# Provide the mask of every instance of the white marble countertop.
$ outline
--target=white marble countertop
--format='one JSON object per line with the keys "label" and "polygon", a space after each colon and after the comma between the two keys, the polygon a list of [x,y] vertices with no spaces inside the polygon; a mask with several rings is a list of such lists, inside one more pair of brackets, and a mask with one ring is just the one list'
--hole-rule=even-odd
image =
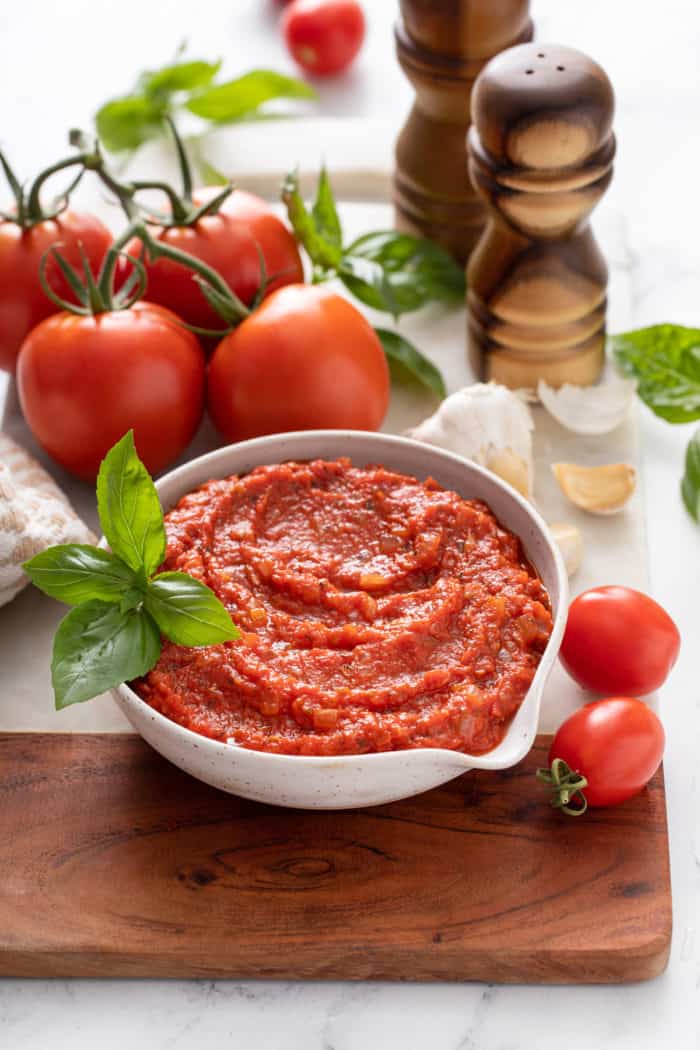
{"label": "white marble countertop", "polygon": [[[696,1050],[700,1044],[700,826],[697,761],[700,750],[700,691],[692,655],[699,627],[700,533],[684,512],[677,492],[689,427],[667,427],[643,409],[641,438],[653,592],[681,625],[686,647],[660,699],[668,740],[666,763],[674,902],[674,938],[669,969],[662,977],[643,985],[591,988],[541,988],[524,986],[114,981],[0,981],[0,1046],[5,1050],[79,1050],[83,1048],[155,1050],[234,1046],[249,1050],[516,1050],[592,1049],[602,1045],[619,1050]],[[695,0],[669,0],[663,5],[645,0],[535,0],[533,7],[539,38],[570,44],[592,53],[608,70],[617,92],[618,160],[610,199],[624,218],[622,234],[632,291],[628,312],[631,325],[668,321],[700,325],[700,208],[694,188],[700,156],[700,8]],[[195,10],[182,0],[165,4],[132,0],[25,0],[5,21],[0,42],[2,89],[0,140],[19,169],[28,174],[63,151],[66,126],[87,123],[95,104],[127,87],[137,70],[167,58],[184,36],[201,56],[223,55],[232,72],[262,65],[292,69],[275,30],[275,0],[208,0]],[[321,114],[381,116],[399,127],[412,95],[392,57],[391,30],[396,0],[366,0],[371,31],[363,55],[350,75],[322,87]]]}

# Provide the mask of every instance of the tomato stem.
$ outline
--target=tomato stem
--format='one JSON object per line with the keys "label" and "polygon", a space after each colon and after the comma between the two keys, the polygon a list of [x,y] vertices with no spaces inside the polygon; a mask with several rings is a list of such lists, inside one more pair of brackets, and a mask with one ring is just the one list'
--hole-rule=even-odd
{"label": "tomato stem", "polygon": [[[562,758],[553,758],[550,767],[538,768],[536,772],[536,779],[552,788],[550,804],[570,816],[580,816],[587,811],[588,805],[583,789],[588,785],[587,778],[581,774],[572,770]],[[575,800],[578,805],[571,805]]]}
{"label": "tomato stem", "polygon": [[[35,178],[27,193],[19,181],[4,154],[0,150],[0,164],[15,200],[16,214],[2,213],[2,219],[16,223],[25,230],[39,223],[57,218],[68,206],[70,196],[78,184],[85,170],[94,164],[94,150],[85,150],[80,153],[56,162],[45,169]],[[79,173],[48,209],[43,208],[41,202],[41,193],[45,182],[56,173],[77,166],[81,167]]]}

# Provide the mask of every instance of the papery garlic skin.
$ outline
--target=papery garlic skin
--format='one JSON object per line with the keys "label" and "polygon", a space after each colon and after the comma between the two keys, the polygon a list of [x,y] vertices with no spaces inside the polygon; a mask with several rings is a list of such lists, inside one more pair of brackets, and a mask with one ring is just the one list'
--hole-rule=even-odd
{"label": "papery garlic skin", "polygon": [[407,431],[408,436],[457,454],[487,468],[510,484],[528,499],[532,496],[533,479],[532,432],[534,425],[530,409],[518,395],[506,387],[493,383],[479,383],[461,389],[447,397],[433,414],[416,427]]}
{"label": "papery garlic skin", "polygon": [[572,432],[587,436],[596,436],[606,434],[618,427],[626,418],[636,393],[636,381],[615,375],[595,386],[581,387],[566,383],[555,390],[540,379],[537,389],[538,396],[546,411],[564,427]]}

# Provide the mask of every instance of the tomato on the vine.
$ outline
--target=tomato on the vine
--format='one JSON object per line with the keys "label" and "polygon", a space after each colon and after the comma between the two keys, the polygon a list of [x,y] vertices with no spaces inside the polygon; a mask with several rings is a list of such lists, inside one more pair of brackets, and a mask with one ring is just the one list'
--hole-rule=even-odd
{"label": "tomato on the vine", "polygon": [[648,694],[662,685],[676,661],[680,646],[680,634],[674,622],[662,607],[649,596],[630,588],[619,586],[606,586],[588,590],[577,597],[571,605],[560,653],[562,663],[571,676],[584,688],[594,692],[638,696]]}
{"label": "tomato on the vine", "polygon": [[336,74],[348,67],[361,48],[365,34],[365,21],[362,8],[356,0],[293,0],[283,15],[282,27],[286,43],[291,55],[302,68],[314,75],[323,76]]}
{"label": "tomato on the vine", "polygon": [[[60,245],[62,253],[74,268],[81,266],[81,249],[95,275],[98,271],[113,238],[105,225],[92,215],[73,212],[66,207],[67,201],[47,212],[40,203],[40,192],[46,179],[61,170],[81,163],[82,158],[76,155],[47,169],[39,175],[28,189],[21,187],[4,157],[3,164],[15,198],[13,207],[5,212],[0,222],[0,368],[13,373],[21,343],[31,329],[59,308],[46,296],[39,280],[39,270],[42,258],[51,247]],[[46,266],[46,278],[53,291],[70,302],[78,302],[55,261],[52,257]]]}
{"label": "tomato on the vine", "polygon": [[565,720],[555,735],[549,753],[550,770],[539,770],[537,776],[553,788],[552,805],[574,814],[584,811],[586,803],[597,808],[623,802],[640,792],[651,779],[661,763],[665,742],[664,730],[656,714],[641,700],[628,697],[611,697],[586,704]]}
{"label": "tomato on the vine", "polygon": [[[163,228],[151,228],[153,237],[165,244],[194,256],[219,273],[231,290],[246,304],[251,304],[262,283],[261,254],[267,279],[266,295],[280,286],[303,281],[303,265],[295,239],[286,226],[261,199],[236,189],[215,214],[203,216],[192,225],[173,225]],[[144,261],[148,279],[148,299],[173,311],[188,324],[201,328],[217,330],[222,328],[222,319],[209,304],[187,267],[166,257],[151,261],[145,256]],[[202,189],[194,193],[194,204],[202,205],[220,193],[221,187]],[[128,255],[140,257],[142,244],[136,237],[124,249]],[[118,284],[123,284],[132,268],[128,260],[121,260]]]}
{"label": "tomato on the vine", "polygon": [[204,354],[195,336],[184,328],[176,316],[155,304],[140,302],[127,309],[85,317],[66,313],[54,314],[34,329],[23,343],[18,360],[17,378],[21,408],[32,433],[53,459],[70,472],[86,480],[93,480],[107,451],[132,427],[136,448],[150,473],[159,473],[181,454],[194,435],[203,413],[205,374]]}
{"label": "tomato on the vine", "polygon": [[208,367],[208,409],[218,430],[230,442],[265,434],[302,429],[326,428],[377,429],[385,416],[389,398],[389,373],[381,342],[364,316],[348,301],[324,286],[293,285],[277,290],[218,345]]}

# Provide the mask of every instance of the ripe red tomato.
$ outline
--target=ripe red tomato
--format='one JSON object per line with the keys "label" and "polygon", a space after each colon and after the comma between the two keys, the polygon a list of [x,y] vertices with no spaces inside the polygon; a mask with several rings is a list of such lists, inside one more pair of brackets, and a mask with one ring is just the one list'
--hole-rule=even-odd
{"label": "ripe red tomato", "polygon": [[[260,198],[236,190],[219,213],[201,218],[193,227],[179,226],[151,231],[156,239],[195,256],[217,271],[244,304],[251,304],[261,284],[261,271],[258,245],[262,253],[267,274],[275,277],[268,291],[286,284],[303,280],[303,268],[298,248],[293,236],[284,224]],[[154,261],[144,260],[148,279],[147,300],[172,310],[189,325],[216,330],[225,327],[221,317],[207,302],[189,269],[167,258]],[[221,187],[202,189],[195,194],[196,203],[202,203],[221,192]],[[122,261],[116,283],[119,288],[132,270],[128,261]],[[127,244],[126,253],[140,257],[142,244],[136,239]]]}
{"label": "ripe red tomato", "polygon": [[[66,210],[57,219],[41,221],[25,229],[13,221],[0,221],[0,368],[14,373],[19,348],[28,332],[46,317],[58,311],[57,307],[45,294],[38,279],[41,259],[52,245],[60,245],[62,255],[78,272],[82,272],[80,249],[81,244],[95,275],[98,271],[112,240],[109,230],[95,217]],[[60,296],[70,302],[77,301],[54,259],[50,256],[47,262],[46,275],[51,288]]]}
{"label": "ripe red tomato", "polygon": [[220,342],[208,366],[208,407],[217,429],[230,442],[276,432],[320,428],[378,429],[385,415],[389,397],[389,374],[381,343],[364,316],[350,302],[323,286],[293,285],[277,290],[235,330]]}
{"label": "ripe red tomato", "polygon": [[549,754],[550,763],[557,758],[563,759],[572,771],[583,774],[589,783],[582,792],[590,806],[608,806],[622,802],[640,792],[653,776],[661,763],[665,742],[664,730],[656,714],[641,700],[625,697],[613,697],[588,703],[570,716],[559,728],[553,740]]}
{"label": "ripe red tomato", "polygon": [[[236,189],[225,201],[223,210],[234,218],[241,227],[249,232],[261,250],[264,260],[267,280],[266,295],[284,285],[302,283],[304,279],[303,265],[298,245],[293,235],[286,225],[261,198],[245,191]],[[256,293],[260,283],[260,276],[258,271]],[[250,298],[243,301],[249,304]],[[211,194],[210,190],[204,192]]]}
{"label": "ripe red tomato", "polygon": [[126,310],[85,317],[61,311],[40,323],[25,340],[19,353],[17,374],[20,403],[27,423],[36,438],[56,462],[83,479],[93,480],[107,451],[133,426],[137,452],[151,473],[158,473],[176,459],[192,438],[204,411],[205,358],[197,340],[170,311],[143,301]]}
{"label": "ripe red tomato", "polygon": [[594,692],[638,696],[648,694],[662,685],[676,661],[680,645],[679,631],[673,621],[661,606],[648,596],[630,588],[619,586],[607,586],[588,590],[577,597],[571,605],[560,653],[562,663],[571,676],[584,688]]}
{"label": "ripe red tomato", "polygon": [[347,68],[361,49],[365,33],[365,21],[362,9],[357,0],[293,0],[284,13],[282,27],[286,43],[291,55],[300,66],[311,74],[319,76],[333,75]]}

